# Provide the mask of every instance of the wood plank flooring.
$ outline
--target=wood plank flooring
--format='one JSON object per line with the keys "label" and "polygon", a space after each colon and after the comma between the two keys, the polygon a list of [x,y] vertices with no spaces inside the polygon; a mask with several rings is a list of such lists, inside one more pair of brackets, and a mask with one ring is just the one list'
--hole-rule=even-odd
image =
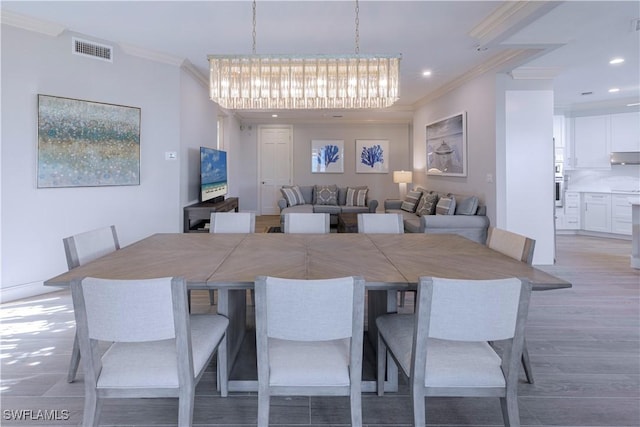
{"label": "wood plank flooring", "polygon": [[[640,426],[640,273],[629,267],[630,241],[578,236],[558,236],[557,264],[543,269],[573,283],[572,289],[537,292],[533,294],[527,329],[527,339],[535,377],[535,384],[526,384],[522,373],[518,392],[522,426]],[[83,407],[83,372],[72,385],[65,382],[74,331],[72,304],[67,290],[0,305],[1,356],[0,388],[1,426],[35,426],[80,425]],[[222,399],[216,391],[214,370],[212,366],[197,387],[193,425],[216,427],[256,426],[257,398],[254,393],[234,393]],[[349,426],[349,404],[347,398],[292,397],[272,399],[271,426]],[[434,398],[427,401],[427,419],[430,426],[500,426],[502,422],[498,399],[472,399]],[[100,425],[113,426],[173,426],[177,419],[177,399],[137,399],[133,400],[106,400]],[[401,378],[400,392],[379,397],[369,393],[363,394],[363,419],[366,426],[411,426],[410,400],[406,379]],[[210,311],[206,292],[195,291],[193,310]],[[258,217],[256,231],[279,222],[276,217]],[[31,410],[31,419],[18,421],[10,418],[21,410]],[[36,419],[44,410],[60,419],[54,420]],[[406,310],[413,303],[408,293]]]}

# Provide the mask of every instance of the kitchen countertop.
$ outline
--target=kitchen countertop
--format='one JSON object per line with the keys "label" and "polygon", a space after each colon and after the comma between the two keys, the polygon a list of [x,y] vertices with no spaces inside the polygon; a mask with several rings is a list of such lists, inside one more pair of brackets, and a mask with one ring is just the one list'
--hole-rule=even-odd
{"label": "kitchen countertop", "polygon": [[585,193],[600,193],[617,194],[632,195],[632,196],[636,195],[640,195],[640,189],[616,189],[597,187],[589,187],[591,188],[583,187],[574,187],[572,188],[566,188],[565,192],[566,191]]}

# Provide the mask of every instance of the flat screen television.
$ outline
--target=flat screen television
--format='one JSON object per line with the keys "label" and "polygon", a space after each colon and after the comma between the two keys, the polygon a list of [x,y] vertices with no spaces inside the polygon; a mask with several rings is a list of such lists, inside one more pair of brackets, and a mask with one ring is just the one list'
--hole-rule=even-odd
{"label": "flat screen television", "polygon": [[225,151],[204,147],[200,147],[200,201],[223,201],[228,191],[227,174],[227,154]]}

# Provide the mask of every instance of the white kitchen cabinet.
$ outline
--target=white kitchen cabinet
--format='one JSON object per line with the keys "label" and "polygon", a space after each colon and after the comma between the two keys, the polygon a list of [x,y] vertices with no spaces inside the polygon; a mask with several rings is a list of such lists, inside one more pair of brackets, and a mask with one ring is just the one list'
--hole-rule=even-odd
{"label": "white kitchen cabinet", "polygon": [[604,115],[602,116],[595,116],[577,117],[573,119],[573,154],[572,163],[575,168],[610,168],[610,154],[611,150],[610,137],[610,115]]}
{"label": "white kitchen cabinet", "polygon": [[569,191],[565,192],[564,208],[564,212],[562,224],[562,228],[568,230],[575,230],[580,229],[580,193]]}
{"label": "white kitchen cabinet", "polygon": [[583,230],[592,231],[611,233],[611,194],[603,193],[583,193],[583,209],[582,214]]}
{"label": "white kitchen cabinet", "polygon": [[612,220],[611,229],[612,233],[628,235],[632,235],[632,210],[631,205],[628,200],[631,196],[630,194],[611,194],[611,216]]}
{"label": "white kitchen cabinet", "polygon": [[628,112],[630,113],[615,114],[610,116],[611,124],[611,151],[620,152],[640,151],[640,112]]}

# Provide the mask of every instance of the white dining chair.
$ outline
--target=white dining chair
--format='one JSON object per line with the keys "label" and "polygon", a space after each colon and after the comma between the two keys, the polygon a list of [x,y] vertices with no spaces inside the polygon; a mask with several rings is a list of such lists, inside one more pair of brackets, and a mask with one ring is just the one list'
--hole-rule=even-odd
{"label": "white dining chair", "polygon": [[[503,254],[512,258],[526,263],[532,266],[535,244],[535,240],[519,234],[509,231],[493,227],[489,227],[488,232],[486,246]],[[526,338],[525,338],[522,355],[522,364],[528,384],[534,384],[534,377],[527,345]]]}
{"label": "white dining chair", "polygon": [[386,213],[382,214],[372,213],[359,213],[357,217],[358,223],[358,233],[381,234],[404,234],[404,224],[402,215],[398,213]]}
{"label": "white dining chair", "polygon": [[[359,213],[357,215],[358,233],[383,234],[404,234],[404,221],[402,215],[397,213],[386,213],[382,214],[372,213]],[[405,307],[406,291],[403,290],[398,292],[399,296],[399,307]]]}
{"label": "white dining chair", "polygon": [[486,245],[490,248],[510,257],[521,261],[531,265],[533,259],[535,244],[535,240],[519,234],[507,230],[491,227],[488,230]]}
{"label": "white dining chair", "polygon": [[[229,322],[226,317],[215,314],[188,315],[186,284],[184,278],[167,278],[140,280],[113,280],[90,278],[72,281],[71,288],[78,335],[84,369],[85,396],[83,426],[98,426],[103,400],[107,398],[122,398],[179,397],[177,426],[191,426],[196,386],[217,350],[219,384],[222,396],[227,396],[227,367],[226,330]],[[104,346],[109,347],[105,352],[99,350]]]}
{"label": "white dining chair", "polygon": [[109,226],[100,228],[85,232],[80,233],[63,239],[63,243],[68,267],[69,270],[85,264],[107,254],[120,249],[120,247],[115,226]]}
{"label": "white dining chair", "polygon": [[326,213],[286,213],[284,216],[284,233],[311,234],[324,234],[330,232],[330,214]]}
{"label": "white dining chair", "polygon": [[255,233],[255,212],[212,212],[210,216],[210,233]]}
{"label": "white dining chair", "polygon": [[[531,283],[515,278],[488,280],[461,280],[421,277],[419,281],[416,314],[389,314],[378,317],[377,380],[378,395],[382,396],[384,392],[384,380],[387,352],[410,379],[414,426],[421,427],[426,425],[428,409],[426,401],[430,397],[499,397],[505,426],[516,427],[520,425],[517,395],[519,367],[531,289]],[[503,341],[501,352],[496,352],[488,341]]]}
{"label": "white dining chair", "polygon": [[[68,267],[69,270],[85,264],[98,258],[120,249],[120,247],[115,225],[96,229],[74,235],[63,239],[63,243]],[[78,338],[76,333],[74,340],[67,378],[67,381],[71,383],[75,380],[80,361],[80,352],[78,344]]]}
{"label": "white dining chair", "polygon": [[271,277],[258,277],[255,282],[256,298],[256,326],[258,369],[258,427],[268,427],[271,396],[350,396],[351,426],[358,427],[362,425],[361,388],[364,324],[364,280],[359,277],[349,277],[321,280],[296,280]]}
{"label": "white dining chair", "polygon": [[[216,234],[245,233],[255,233],[255,212],[212,212],[210,216],[210,227],[209,232]],[[255,298],[254,289],[249,290],[250,296],[251,304],[255,306]],[[211,304],[214,304],[215,298],[214,290],[209,291]]]}

